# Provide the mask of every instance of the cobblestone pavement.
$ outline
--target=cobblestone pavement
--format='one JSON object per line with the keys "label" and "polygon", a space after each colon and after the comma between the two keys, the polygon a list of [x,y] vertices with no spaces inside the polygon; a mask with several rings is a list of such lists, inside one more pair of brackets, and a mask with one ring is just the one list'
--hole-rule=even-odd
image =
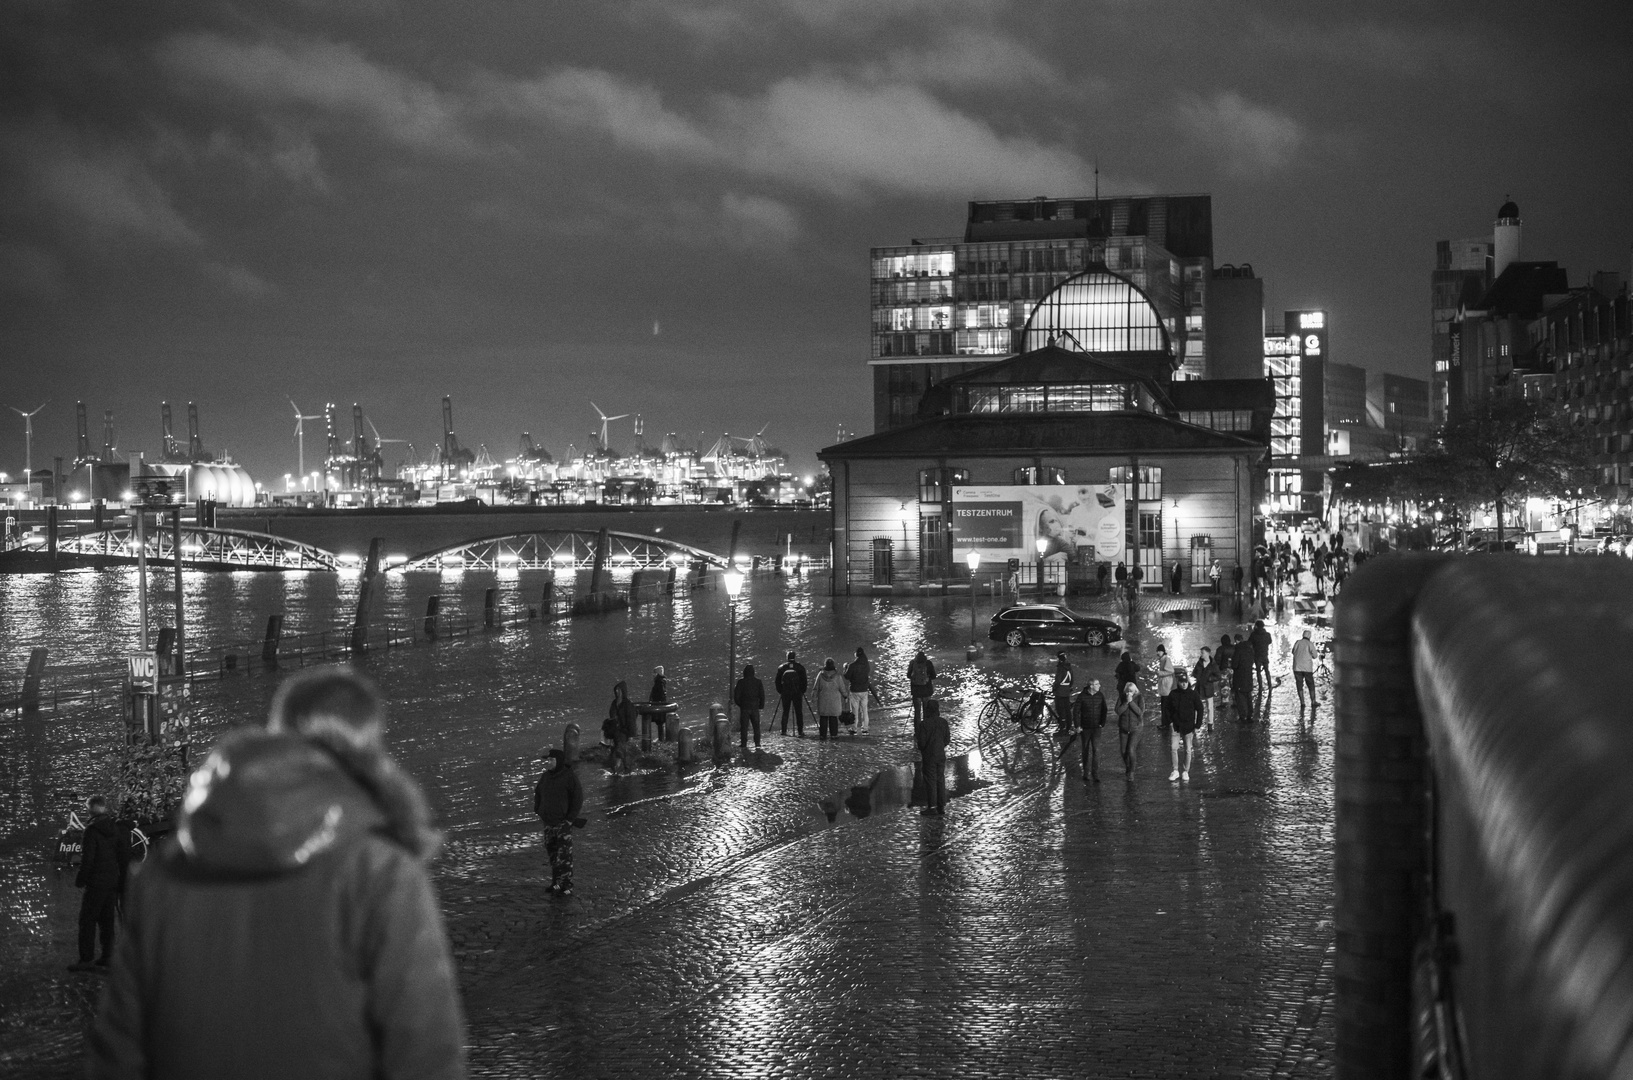
{"label": "cobblestone pavement", "polygon": [[[1168,749],[1150,723],[1132,784],[1122,778],[1113,734],[1101,735],[1101,785],[1085,785],[1074,761],[1061,773],[1024,745],[1013,776],[986,768],[987,785],[950,803],[944,819],[905,810],[827,821],[817,804],[912,758],[909,715],[899,702],[875,713],[870,737],[829,742],[765,735],[762,753],[721,766],[674,767],[661,757],[630,778],[583,765],[590,827],[577,835],[575,897],[551,897],[537,823],[499,796],[471,795],[484,808],[453,818],[438,878],[470,1014],[473,1073],[480,1076],[1010,1075],[1323,1077],[1331,1075],[1332,729],[1330,700],[1313,725],[1300,725],[1290,679],[1271,694],[1271,723],[1245,728],[1226,722],[1202,737],[1190,784],[1168,783]],[[66,924],[0,977],[0,1074],[76,1076],[78,1045],[96,984],[60,972]],[[994,650],[972,665],[950,640],[935,651],[956,741],[970,741],[978,708],[998,682],[1046,679],[1053,650]],[[404,749],[408,766],[444,791],[460,785],[470,734],[454,709],[446,730]],[[1142,660],[1158,639],[1187,659],[1222,632],[1218,623],[1169,621],[1155,613],[1138,618],[1131,632]],[[60,884],[25,891],[36,920],[63,924],[77,894]],[[1116,653],[1076,649],[1072,663],[1109,686]],[[1297,620],[1279,626],[1275,672],[1284,676]],[[880,607],[884,628],[919,615]],[[531,782],[519,771],[497,783],[520,790]],[[30,871],[6,862],[0,883]]]}

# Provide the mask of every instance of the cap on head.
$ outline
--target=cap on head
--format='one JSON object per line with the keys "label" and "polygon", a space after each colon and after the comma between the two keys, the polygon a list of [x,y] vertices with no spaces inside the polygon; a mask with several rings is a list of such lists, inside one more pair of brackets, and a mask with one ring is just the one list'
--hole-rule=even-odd
{"label": "cap on head", "polygon": [[793,651],[789,651],[786,656],[786,660],[793,661],[795,658],[795,654]]}
{"label": "cap on head", "polygon": [[662,677],[665,673],[664,665],[657,665],[654,669],[655,674]]}
{"label": "cap on head", "polygon": [[353,669],[339,666],[326,666],[302,671],[284,681],[275,693],[268,718],[268,730],[307,735],[323,734],[336,735],[355,745],[378,743],[383,733],[385,707],[373,682]]}

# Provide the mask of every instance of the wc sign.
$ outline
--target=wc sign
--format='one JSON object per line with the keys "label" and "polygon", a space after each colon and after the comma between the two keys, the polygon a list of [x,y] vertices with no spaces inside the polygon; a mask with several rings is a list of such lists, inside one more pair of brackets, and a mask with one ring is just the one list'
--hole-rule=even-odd
{"label": "wc sign", "polygon": [[139,693],[156,693],[158,679],[158,654],[149,652],[128,654],[129,676],[132,690]]}

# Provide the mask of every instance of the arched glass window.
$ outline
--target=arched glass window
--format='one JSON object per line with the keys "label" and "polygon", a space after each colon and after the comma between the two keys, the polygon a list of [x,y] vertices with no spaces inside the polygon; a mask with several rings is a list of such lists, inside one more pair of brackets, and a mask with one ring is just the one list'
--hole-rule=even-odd
{"label": "arched glass window", "polygon": [[1142,292],[1128,281],[1105,270],[1089,270],[1066,280],[1041,299],[1032,311],[1022,332],[1021,350],[1032,351],[1053,343],[1068,350],[1102,353],[1141,352],[1171,352],[1168,335],[1159,314]]}

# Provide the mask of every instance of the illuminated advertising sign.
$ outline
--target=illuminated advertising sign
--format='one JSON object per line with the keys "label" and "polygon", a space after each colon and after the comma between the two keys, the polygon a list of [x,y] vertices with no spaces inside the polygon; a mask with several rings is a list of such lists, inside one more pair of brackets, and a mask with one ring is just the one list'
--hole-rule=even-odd
{"label": "illuminated advertising sign", "polygon": [[1324,311],[1290,311],[1285,314],[1285,330],[1287,341],[1295,346],[1297,354],[1303,357],[1324,359],[1327,354],[1328,330]]}
{"label": "illuminated advertising sign", "polygon": [[1286,336],[1282,335],[1264,337],[1264,356],[1271,357],[1296,356],[1301,355],[1301,341],[1299,335]]}
{"label": "illuminated advertising sign", "polygon": [[987,560],[1038,559],[1037,540],[1045,539],[1044,560],[1115,561],[1122,558],[1127,538],[1122,487],[1106,484],[1089,486],[1066,485],[954,487],[952,494],[952,535],[955,554],[976,550]]}

